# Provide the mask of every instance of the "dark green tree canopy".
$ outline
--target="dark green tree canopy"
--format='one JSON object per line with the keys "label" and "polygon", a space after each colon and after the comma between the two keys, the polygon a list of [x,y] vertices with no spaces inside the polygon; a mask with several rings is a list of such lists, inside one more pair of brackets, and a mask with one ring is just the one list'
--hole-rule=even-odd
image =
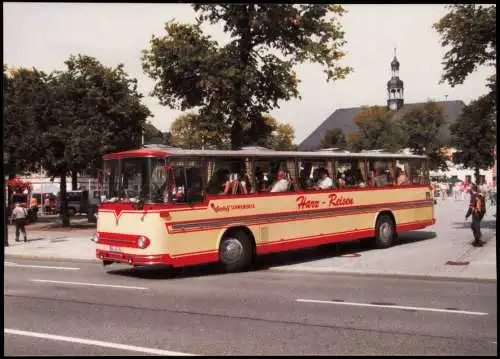
{"label": "dark green tree canopy", "polygon": [[347,139],[343,132],[340,128],[328,129],[321,141],[322,148],[338,148],[343,150],[348,148],[348,144]]}
{"label": "dark green tree canopy", "polygon": [[487,96],[483,96],[466,106],[458,120],[449,127],[454,137],[453,145],[458,150],[454,155],[454,161],[462,164],[467,168],[475,168],[477,177],[479,174],[479,169],[488,169],[493,165],[494,161],[492,150],[496,143],[496,107],[493,112],[488,109],[491,108],[491,99]]}
{"label": "dark green tree canopy", "polygon": [[[36,70],[19,69],[6,73],[4,68],[4,99],[6,103],[4,110],[4,127],[7,134],[4,138],[5,149],[16,164],[16,171],[30,170],[41,165],[47,172],[49,176],[60,177],[62,199],[66,196],[66,176],[72,173],[83,171],[94,174],[104,153],[138,147],[141,131],[150,112],[141,102],[142,97],[137,91],[137,80],[128,78],[121,64],[115,68],[103,66],[96,58],[79,55],[70,57],[65,63],[66,67],[65,71],[55,71],[48,75]],[[69,225],[66,201],[63,201],[63,224]]]}
{"label": "dark green tree canopy", "polygon": [[396,152],[403,148],[401,131],[399,122],[393,121],[393,112],[384,106],[373,106],[364,108],[359,112],[353,120],[359,126],[359,136],[352,138],[349,144],[351,149],[355,151],[378,149],[383,149],[390,152]]}
{"label": "dark green tree canopy", "polygon": [[[260,136],[273,131],[266,124],[262,116],[278,106],[279,101],[285,101],[298,96],[298,80],[293,69],[296,64],[308,61],[318,63],[324,67],[328,80],[343,79],[352,69],[340,66],[339,62],[345,54],[341,49],[346,40],[337,19],[345,12],[341,6],[321,4],[292,5],[288,4],[216,4],[196,5],[192,6],[198,14],[198,23],[193,25],[168,22],[165,27],[166,35],[160,38],[153,36],[149,48],[143,51],[142,61],[144,71],[156,82],[152,94],[160,99],[162,104],[183,110],[198,107],[202,123],[206,125],[223,122],[229,126],[232,148],[255,143]],[[222,46],[203,33],[199,25],[205,22],[223,24],[225,32],[231,36],[229,43]]]}
{"label": "dark green tree canopy", "polygon": [[450,144],[444,142],[439,136],[439,132],[445,122],[443,107],[433,101],[429,101],[421,107],[415,108],[407,112],[400,120],[401,132],[405,146],[411,150],[414,154],[427,155],[430,159],[430,168],[435,169],[439,168],[446,169],[446,161],[441,152],[441,148]]}
{"label": "dark green tree canopy", "polygon": [[[481,65],[496,66],[496,5],[464,4],[449,5],[450,11],[433,26],[441,36],[442,40],[441,45],[449,48],[443,57],[444,72],[442,80],[447,82],[452,86],[461,85],[465,79]],[[496,71],[488,80],[488,85],[491,91],[491,96],[496,100]]]}

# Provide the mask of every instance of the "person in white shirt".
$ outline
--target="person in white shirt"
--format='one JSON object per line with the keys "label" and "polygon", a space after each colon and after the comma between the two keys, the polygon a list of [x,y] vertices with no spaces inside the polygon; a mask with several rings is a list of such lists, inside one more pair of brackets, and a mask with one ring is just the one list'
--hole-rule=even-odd
{"label": "person in white shirt", "polygon": [[319,174],[320,178],[317,183],[314,187],[314,189],[319,190],[327,189],[331,189],[333,185],[333,181],[332,180],[329,176],[327,171],[325,169],[321,169]]}
{"label": "person in white shirt", "polygon": [[20,230],[23,234],[24,238],[24,242],[27,242],[27,236],[25,227],[26,223],[26,219],[28,214],[27,209],[23,207],[20,203],[16,203],[15,206],[13,210],[11,219],[15,222],[16,234],[16,242],[19,242]]}
{"label": "person in white shirt", "polygon": [[287,191],[289,187],[289,183],[287,179],[285,178],[285,174],[282,170],[277,173],[277,180],[273,185],[270,191],[271,192],[285,192]]}

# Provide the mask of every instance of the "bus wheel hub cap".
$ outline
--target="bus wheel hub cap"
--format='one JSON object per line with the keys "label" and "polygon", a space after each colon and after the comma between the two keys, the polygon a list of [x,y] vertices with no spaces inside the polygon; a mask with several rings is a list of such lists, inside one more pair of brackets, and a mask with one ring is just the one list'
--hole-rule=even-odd
{"label": "bus wheel hub cap", "polygon": [[391,231],[392,233],[391,226],[387,223],[383,223],[380,228],[380,232],[381,238],[385,241],[389,240],[391,236]]}
{"label": "bus wheel hub cap", "polygon": [[237,261],[241,257],[243,250],[243,248],[241,244],[238,240],[231,238],[229,238],[224,242],[222,254],[223,258],[226,262],[233,262]]}

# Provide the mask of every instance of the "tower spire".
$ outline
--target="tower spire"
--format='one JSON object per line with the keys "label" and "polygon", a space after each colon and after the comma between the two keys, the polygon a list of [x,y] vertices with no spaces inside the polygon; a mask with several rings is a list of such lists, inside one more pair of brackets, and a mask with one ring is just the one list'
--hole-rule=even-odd
{"label": "tower spire", "polygon": [[389,108],[393,111],[398,111],[404,104],[403,96],[404,90],[404,86],[403,81],[400,80],[399,75],[399,70],[400,64],[396,56],[397,49],[394,43],[394,57],[391,63],[391,70],[392,76],[390,80],[387,84],[388,97],[387,104]]}

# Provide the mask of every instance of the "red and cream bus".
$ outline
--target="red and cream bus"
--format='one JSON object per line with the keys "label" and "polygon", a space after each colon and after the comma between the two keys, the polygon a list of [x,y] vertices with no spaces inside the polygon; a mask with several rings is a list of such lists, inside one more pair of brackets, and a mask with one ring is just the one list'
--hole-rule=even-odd
{"label": "red and cream bus", "polygon": [[228,272],[246,269],[258,255],[351,240],[371,240],[380,248],[389,247],[397,238],[397,233],[424,228],[435,223],[433,201],[430,188],[426,156],[372,152],[351,153],[322,150],[314,152],[275,151],[259,148],[245,148],[241,150],[186,150],[156,145],[138,149],[105,155],[101,199],[98,211],[97,231],[94,240],[97,244],[96,257],[106,265],[121,262],[136,266],[160,264],[176,267],[214,262],[220,262]]}

